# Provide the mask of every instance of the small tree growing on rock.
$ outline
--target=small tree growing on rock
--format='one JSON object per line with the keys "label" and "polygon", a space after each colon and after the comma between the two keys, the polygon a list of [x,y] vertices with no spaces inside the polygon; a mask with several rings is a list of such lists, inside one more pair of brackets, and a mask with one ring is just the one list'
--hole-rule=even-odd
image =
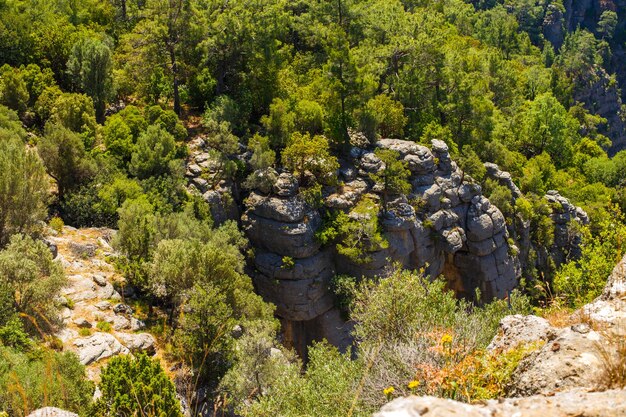
{"label": "small tree growing on rock", "polygon": [[319,182],[326,182],[338,168],[338,163],[336,158],[330,154],[328,141],[325,137],[317,135],[312,137],[308,134],[304,134],[297,132],[292,135],[287,147],[282,151],[282,161],[285,167],[298,174],[300,185],[304,185],[306,172],[308,171],[315,175]]}
{"label": "small tree growing on rock", "polygon": [[384,210],[387,211],[387,204],[390,195],[399,194],[405,194],[409,192],[411,188],[410,184],[407,180],[411,172],[406,168],[406,162],[400,159],[400,153],[389,149],[377,149],[375,152],[376,156],[383,162],[384,166],[379,172],[370,174],[370,177],[373,181],[382,185],[383,203]]}

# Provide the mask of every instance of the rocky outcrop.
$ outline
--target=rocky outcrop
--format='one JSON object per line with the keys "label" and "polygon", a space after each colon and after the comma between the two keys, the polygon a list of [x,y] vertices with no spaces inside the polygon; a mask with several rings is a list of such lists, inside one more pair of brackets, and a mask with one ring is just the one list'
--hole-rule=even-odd
{"label": "rocky outcrop", "polygon": [[[550,265],[558,266],[572,259],[578,259],[581,254],[581,236],[577,229],[572,227],[573,223],[584,225],[589,224],[589,217],[583,209],[574,205],[566,198],[562,196],[555,190],[550,190],[544,197],[551,212],[550,217],[554,226],[554,241],[551,247],[539,247],[532,242],[530,234],[531,223],[518,215],[507,224],[508,233],[514,240],[519,253],[517,258],[521,266],[525,268],[532,266],[543,271],[548,270]],[[484,163],[487,177],[496,181],[499,185],[507,188],[511,194],[511,205],[515,206],[516,201],[524,195],[513,181],[510,173],[501,170],[495,163]],[[538,256],[530,258],[531,250]],[[535,262],[530,266],[529,262]]]}
{"label": "rocky outcrop", "polygon": [[542,346],[521,361],[514,373],[509,388],[509,394],[516,396],[523,396],[548,393],[576,388],[597,388],[605,385],[601,374],[608,357],[619,354],[615,341],[626,336],[623,329],[626,328],[626,255],[608,278],[603,295],[572,315],[571,320],[575,324],[562,328],[553,327],[545,319],[534,316],[524,316],[518,315],[505,317],[500,323],[500,331],[490,344],[489,349],[506,350],[522,343],[543,342]]}
{"label": "rocky outcrop", "polygon": [[209,204],[213,221],[217,226],[228,220],[236,220],[239,216],[239,210],[235,200],[233,198],[239,196],[233,182],[221,179],[222,164],[216,154],[211,152],[204,139],[200,138],[196,138],[189,145],[190,151],[190,155],[187,161],[185,177],[187,178],[188,184],[187,188],[192,193],[200,195]]}
{"label": "rocky outcrop", "polygon": [[411,190],[409,194],[392,196],[387,211],[381,213],[379,221],[388,245],[368,253],[367,262],[358,262],[337,253],[332,246],[323,247],[315,235],[322,225],[321,210],[341,210],[353,217],[352,209],[365,196],[375,201],[381,201],[383,194],[381,184],[375,184],[368,175],[384,168],[383,163],[371,149],[352,148],[349,158],[340,161],[339,177],[340,185],[323,189],[324,206],[318,209],[307,204],[298,190],[298,182],[290,173],[281,173],[271,190],[254,190],[245,201],[246,210],[241,219],[244,231],[256,250],[251,273],[259,294],[277,306],[277,314],[283,321],[286,339],[295,341],[315,337],[338,340],[340,345],[347,346],[349,328],[334,309],[334,298],[329,288],[331,278],[338,273],[361,277],[385,276],[391,265],[396,262],[409,269],[424,269],[432,278],[444,273],[451,287],[460,295],[473,297],[477,288],[485,299],[503,298],[516,286],[519,273],[502,213],[481,194],[481,187],[463,173],[451,159],[446,143],[434,139],[431,149],[411,141],[383,139],[376,146],[397,151],[410,171]]}
{"label": "rocky outcrop", "polygon": [[555,330],[546,319],[532,315],[525,316],[521,315],[512,315],[502,319],[499,324],[499,332],[491,342],[487,349],[493,351],[506,351],[520,345],[540,341],[547,341],[556,337]]}
{"label": "rocky outcrop", "polygon": [[582,323],[562,329],[553,329],[548,336],[545,345],[540,349],[532,353],[519,364],[513,376],[509,393],[513,396],[526,396],[538,394],[543,394],[575,388],[584,388],[593,389],[597,386],[601,376],[601,358],[598,354],[598,345],[606,342],[602,336],[587,325]]}
{"label": "rocky outcrop", "polygon": [[[409,269],[424,269],[432,277],[445,273],[451,287],[460,295],[472,296],[478,287],[485,298],[503,297],[515,287],[517,274],[502,213],[481,194],[481,188],[462,172],[450,157],[447,146],[443,141],[433,140],[431,149],[413,142],[393,139],[381,139],[377,146],[398,152],[407,165],[411,173],[409,180],[412,186],[411,192],[406,196],[397,196],[381,219],[382,228],[389,243],[388,248],[372,255],[372,261],[365,264],[355,264],[343,259],[337,270],[357,276],[384,275],[386,266],[391,262],[397,262]],[[363,182],[370,187],[362,192],[380,193],[376,186],[364,174],[383,168],[377,163],[375,154],[366,150],[353,150],[354,162]]]}
{"label": "rocky outcrop", "polygon": [[82,365],[87,365],[97,361],[121,354],[128,354],[129,350],[118,341],[113,335],[106,333],[97,333],[87,338],[82,338],[76,339],[73,343],[77,350],[77,354]]}
{"label": "rocky outcrop", "polygon": [[[119,282],[122,278],[116,274],[113,266],[106,261],[105,254],[113,252],[106,240],[112,231],[104,229],[76,229],[65,227],[63,233],[49,239],[58,247],[58,257],[68,275],[68,284],[63,290],[58,302],[65,307],[61,310],[60,319],[64,326],[56,335],[64,344],[68,350],[74,351],[82,364],[89,365],[91,369],[98,368],[105,359],[118,355],[141,352],[145,352],[151,355],[156,352],[156,342],[153,336],[147,333],[137,333],[145,328],[145,323],[133,316],[133,309],[122,301],[122,295],[113,287],[113,282]],[[128,291],[119,290],[128,297]],[[111,332],[103,332],[107,326]]]}
{"label": "rocky outcrop", "polygon": [[576,390],[549,396],[535,396],[523,398],[512,398],[501,400],[490,400],[482,404],[471,405],[455,401],[433,397],[414,397],[399,398],[385,405],[374,417],[451,417],[455,416],[474,417],[506,416],[525,417],[616,417],[626,415],[626,390],[614,390],[602,392],[589,392],[582,390]]}

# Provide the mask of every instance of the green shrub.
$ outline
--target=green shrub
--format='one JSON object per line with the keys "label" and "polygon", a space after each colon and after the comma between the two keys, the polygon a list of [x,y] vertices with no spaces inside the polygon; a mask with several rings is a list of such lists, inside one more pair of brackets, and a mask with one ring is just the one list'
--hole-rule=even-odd
{"label": "green shrub", "polygon": [[293,269],[295,266],[295,262],[293,258],[288,256],[284,256],[282,259],[282,263],[281,268],[286,269]]}
{"label": "green shrub", "polygon": [[16,315],[2,327],[0,327],[0,343],[1,345],[13,348],[19,351],[27,351],[33,346],[33,342],[29,338],[22,323]]}
{"label": "green shrub", "polygon": [[112,329],[112,327],[110,323],[105,321],[101,321],[97,323],[96,327],[99,331],[104,332],[110,332]]}
{"label": "green shrub", "polygon": [[615,206],[604,219],[595,227],[600,230],[594,235],[591,231],[590,226],[582,227],[583,242],[581,259],[573,260],[563,264],[554,277],[554,287],[556,294],[572,306],[576,307],[591,301],[602,293],[607,279],[616,264],[626,252],[626,247],[623,243],[623,238],[626,234],[626,223],[623,214]]}
{"label": "green shrub", "polygon": [[49,227],[53,230],[60,234],[63,230],[64,224],[63,220],[60,217],[56,216],[49,221]]}
{"label": "green shrub", "polygon": [[83,337],[87,337],[91,335],[92,334],[92,330],[89,328],[80,328],[78,332],[79,336]]}
{"label": "green shrub", "polygon": [[0,248],[7,244],[11,235],[17,233],[26,233],[33,234],[39,231],[39,223],[45,219],[46,213],[46,207],[49,191],[49,182],[43,164],[34,151],[26,149],[23,142],[17,133],[6,130],[0,129],[0,190]]}
{"label": "green shrub", "polygon": [[0,411],[7,412],[9,416],[22,417],[37,409],[46,406],[57,407],[83,415],[91,401],[94,388],[94,384],[86,379],[85,370],[74,353],[58,353],[51,350],[39,349],[32,352],[22,353],[12,348],[6,347],[0,347]]}
{"label": "green shrub", "polygon": [[0,252],[0,291],[5,293],[3,298],[8,297],[13,300],[13,307],[24,319],[24,323],[29,332],[36,334],[52,330],[58,320],[58,307],[55,302],[55,298],[66,283],[66,279],[61,265],[53,260],[49,248],[41,241],[36,241],[29,237],[15,234],[11,239],[9,244],[5,250]]}
{"label": "green shrub", "polygon": [[91,407],[90,416],[108,417],[119,416],[176,417],[181,417],[181,410],[174,385],[164,372],[158,360],[151,359],[143,353],[134,358],[129,356],[118,356],[112,359],[102,371],[99,388],[103,396]]}

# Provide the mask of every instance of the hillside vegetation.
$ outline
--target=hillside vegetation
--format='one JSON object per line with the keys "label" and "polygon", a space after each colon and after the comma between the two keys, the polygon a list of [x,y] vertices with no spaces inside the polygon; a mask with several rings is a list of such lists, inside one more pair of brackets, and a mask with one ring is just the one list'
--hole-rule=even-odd
{"label": "hillside vegetation", "polygon": [[[38,407],[52,406],[89,416],[173,416],[233,412],[243,416],[368,416],[394,397],[411,394],[435,395],[469,402],[508,395],[512,371],[540,345],[523,345],[497,356],[486,350],[504,316],[533,313],[557,320],[601,295],[610,272],[626,251],[626,132],[625,79],[626,6],[620,1],[567,2],[560,0],[230,0],[0,0],[0,415],[25,416]],[[83,284],[69,272],[80,259],[57,258],[55,238],[80,236],[81,227],[109,229],[112,249],[92,263],[114,265],[119,281],[104,284],[140,312],[158,345],[157,359],[139,353],[103,361],[100,375],[89,372],[63,335],[68,325],[64,312],[75,308],[66,288]],[[493,243],[480,257],[492,256],[496,276],[468,284],[469,267],[459,273],[453,255],[468,248],[466,218],[476,206],[485,208],[475,216],[504,219],[499,231],[469,244]],[[441,250],[440,263],[381,257],[399,244],[387,233],[403,207]],[[305,290],[283,290],[318,267],[323,272],[306,290],[323,294],[303,300],[288,298]],[[329,312],[335,313],[350,343],[325,342]],[[257,242],[301,235],[308,241],[280,252]],[[379,265],[371,276],[315,266],[331,259],[359,270]],[[446,181],[455,193],[427,197],[423,180]],[[484,286],[506,275],[516,289]],[[79,334],[109,333],[111,323],[103,322]],[[274,272],[258,271],[262,254]],[[443,217],[456,209],[465,211],[452,222]],[[292,305],[309,308],[289,316],[285,311]]]}

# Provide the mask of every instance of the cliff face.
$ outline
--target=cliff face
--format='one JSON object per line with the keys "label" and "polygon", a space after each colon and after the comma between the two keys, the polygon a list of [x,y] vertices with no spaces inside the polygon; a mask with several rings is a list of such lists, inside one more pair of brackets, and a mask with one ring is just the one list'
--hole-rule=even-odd
{"label": "cliff face", "polygon": [[[609,155],[613,155],[621,150],[626,149],[626,126],[622,109],[622,105],[626,97],[626,72],[624,43],[626,39],[626,0],[565,0],[563,3],[565,10],[564,12],[553,6],[549,6],[546,12],[542,28],[545,38],[558,50],[563,44],[566,34],[574,31],[580,27],[588,30],[593,33],[597,32],[602,13],[606,11],[612,11],[617,13],[618,19],[613,38],[609,41],[612,53],[610,62],[605,62],[604,68],[596,68],[590,71],[583,83],[578,83],[573,93],[574,101],[583,103],[590,112],[601,116],[607,120],[607,127],[601,132],[611,139],[613,145],[609,150]],[[610,78],[609,73],[615,74],[615,81]]]}
{"label": "cliff face", "polygon": [[[463,173],[450,158],[446,144],[440,141],[433,141],[432,150],[410,141],[382,139],[377,146],[397,151],[410,169],[411,192],[407,196],[398,195],[389,203],[387,212],[381,215],[381,225],[389,247],[368,254],[369,262],[360,263],[338,254],[333,247],[324,247],[315,239],[315,233],[322,225],[320,210],[307,205],[298,191],[298,183],[291,174],[281,173],[270,194],[254,191],[246,200],[246,210],[241,220],[246,234],[255,248],[253,279],[258,290],[265,299],[277,305],[277,315],[283,319],[286,343],[302,349],[311,339],[325,338],[341,347],[349,344],[349,325],[343,323],[334,305],[334,298],[329,288],[331,279],[337,272],[358,277],[386,276],[392,264],[397,263],[408,269],[424,269],[432,278],[445,273],[450,287],[460,295],[472,297],[478,288],[484,299],[503,298],[516,286],[519,270],[502,213],[481,194],[481,188]],[[383,164],[372,150],[353,148],[350,159],[341,162],[340,178],[345,184],[340,187],[329,187],[324,190],[325,202],[323,209],[343,210],[349,212],[365,195],[377,201],[381,198],[381,187],[370,180],[368,174],[383,169]],[[289,265],[283,260],[284,256],[290,259]]]}
{"label": "cliff face", "polygon": [[[382,138],[376,146],[398,152],[410,171],[411,191],[406,195],[396,195],[388,200],[388,211],[380,211],[379,222],[388,246],[367,254],[368,262],[358,262],[337,252],[334,245],[321,245],[315,234],[323,227],[322,212],[343,211],[353,218],[359,216],[353,209],[364,197],[381,204],[382,186],[371,181],[370,174],[383,170],[383,163],[371,149],[354,148],[341,162],[337,173],[340,186],[323,188],[323,205],[317,208],[306,203],[296,178],[288,172],[280,173],[272,187],[252,191],[242,204],[240,222],[254,249],[249,270],[258,292],[277,307],[276,313],[282,321],[284,343],[303,353],[310,341],[325,339],[341,348],[349,347],[351,325],[343,320],[330,287],[332,278],[339,273],[359,277],[387,276],[394,264],[413,270],[424,270],[430,277],[445,276],[449,287],[462,297],[473,298],[478,288],[483,299],[504,298],[516,286],[521,273],[521,265],[528,266],[531,249],[537,254],[534,266],[541,268],[553,262],[557,265],[578,255],[580,240],[568,225],[572,222],[588,223],[587,214],[553,191],[545,197],[550,204],[555,228],[554,245],[550,248],[534,248],[530,238],[530,224],[518,219],[506,220],[500,210],[482,195],[481,187],[462,172],[451,159],[445,142],[435,140],[430,148],[408,141]],[[210,204],[215,220],[237,219],[238,208],[232,199],[234,184],[220,182],[216,190],[209,190],[205,183],[213,172],[210,158],[199,142],[192,152],[187,171],[190,189],[201,194]],[[522,195],[509,174],[493,164],[486,164],[488,175],[510,189],[514,200]]]}
{"label": "cliff face", "polygon": [[[537,246],[531,239],[531,224],[520,216],[508,220],[507,225],[508,231],[516,243],[519,250],[517,258],[522,268],[531,266],[541,271],[549,270],[551,264],[557,267],[569,260],[579,258],[581,254],[581,235],[569,226],[574,222],[583,225],[589,224],[589,217],[584,210],[571,204],[569,200],[562,196],[555,190],[550,190],[544,197],[550,208],[551,212],[550,217],[554,226],[554,242],[551,247]],[[513,180],[510,173],[500,170],[496,164],[490,163],[485,163],[487,176],[510,190],[512,198],[511,205],[515,206],[516,200],[523,195]],[[531,259],[531,251],[537,256]]]}

